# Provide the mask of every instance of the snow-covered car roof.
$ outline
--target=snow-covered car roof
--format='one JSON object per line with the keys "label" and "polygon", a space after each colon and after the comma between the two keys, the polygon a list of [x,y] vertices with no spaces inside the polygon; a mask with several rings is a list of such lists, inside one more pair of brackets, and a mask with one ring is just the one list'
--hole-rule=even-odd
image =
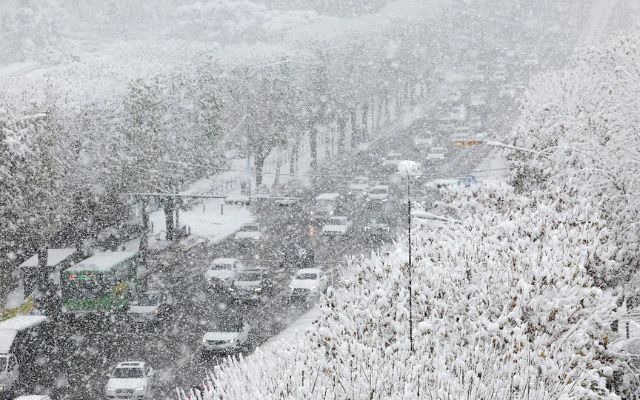
{"label": "snow-covered car roof", "polygon": [[323,272],[321,269],[317,268],[305,268],[303,269],[299,269],[296,273],[296,275],[307,274],[315,273],[316,274],[322,274]]}
{"label": "snow-covered car roof", "polygon": [[212,264],[233,264],[240,261],[236,258],[217,258],[213,260]]}
{"label": "snow-covered car roof", "polygon": [[337,193],[324,193],[319,195],[315,198],[318,200],[335,200],[339,198],[341,194]]}
{"label": "snow-covered car roof", "polygon": [[145,362],[139,361],[125,361],[117,364],[115,368],[144,368],[146,364]]}

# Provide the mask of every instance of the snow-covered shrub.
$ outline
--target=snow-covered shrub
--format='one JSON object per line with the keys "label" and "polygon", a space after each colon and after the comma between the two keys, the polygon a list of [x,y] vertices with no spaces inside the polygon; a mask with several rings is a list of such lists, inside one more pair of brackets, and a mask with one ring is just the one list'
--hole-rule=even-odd
{"label": "snow-covered shrub", "polygon": [[612,263],[591,272],[599,285],[611,285],[624,281],[639,268],[638,224],[640,177],[636,172],[640,153],[640,137],[637,133],[640,125],[640,116],[636,111],[640,105],[640,53],[638,49],[640,38],[639,34],[628,34],[611,40],[604,48],[584,50],[570,68],[561,72],[546,74],[534,79],[523,103],[521,118],[506,139],[510,144],[533,151],[515,151],[510,154],[514,185],[520,190],[527,191],[537,190],[550,191],[558,190],[583,200],[583,206],[597,210],[607,222],[608,233],[619,246]]}
{"label": "snow-covered shrub", "polygon": [[584,208],[570,196],[525,196],[504,185],[493,187],[480,187],[468,192],[450,193],[447,207],[455,209],[461,222],[446,225],[437,230],[418,228],[413,238],[415,257],[412,270],[414,352],[409,339],[409,280],[407,238],[400,238],[387,255],[352,261],[344,270],[341,281],[323,299],[321,316],[305,341],[293,347],[286,343],[269,353],[257,352],[247,360],[231,362],[213,371],[208,378],[211,390],[204,398],[319,399],[332,398],[367,399],[461,399],[618,399],[606,386],[615,369],[605,354],[608,343],[608,328],[616,300],[596,286],[588,270],[609,262],[611,244],[596,211]]}

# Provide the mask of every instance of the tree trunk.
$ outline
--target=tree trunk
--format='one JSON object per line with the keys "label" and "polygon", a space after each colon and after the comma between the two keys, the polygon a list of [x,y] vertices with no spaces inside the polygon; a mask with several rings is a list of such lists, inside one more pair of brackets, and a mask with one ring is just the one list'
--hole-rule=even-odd
{"label": "tree trunk", "polygon": [[174,198],[166,198],[164,201],[164,208],[163,206],[165,216],[166,226],[166,240],[170,241],[174,240]]}
{"label": "tree trunk", "polygon": [[[42,246],[38,247],[37,251],[38,259],[38,263],[37,269],[35,275],[35,287],[44,293],[46,289],[47,284],[48,272],[48,244],[43,244]],[[25,295],[29,295],[26,292]]]}
{"label": "tree trunk", "polygon": [[382,129],[381,123],[382,121],[382,116],[385,108],[385,104],[383,99],[379,99],[381,100],[378,103],[378,110],[376,118],[376,124],[378,133],[380,133]]}
{"label": "tree trunk", "polygon": [[366,100],[363,102],[362,111],[362,133],[361,137],[362,141],[364,141],[368,140],[369,136],[369,126],[368,122],[369,114],[369,104]]}
{"label": "tree trunk", "polygon": [[260,186],[262,184],[263,178],[263,170],[266,157],[266,155],[264,155],[262,151],[259,151],[255,153],[254,161],[256,173],[256,187]]}
{"label": "tree trunk", "polygon": [[317,153],[317,136],[318,130],[315,121],[315,117],[310,121],[309,132],[309,136],[311,159],[311,168],[316,171],[318,166]]}
{"label": "tree trunk", "polygon": [[359,130],[357,124],[358,124],[357,119],[357,109],[356,107],[352,107],[349,109],[352,129],[351,138],[351,147],[354,148],[356,147],[359,139]]}
{"label": "tree trunk", "polygon": [[343,112],[341,111],[339,115],[337,116],[338,134],[339,132],[338,139],[338,153],[340,154],[344,153],[345,145],[346,128],[346,124],[347,122]]}
{"label": "tree trunk", "polygon": [[290,175],[294,175],[295,174],[296,156],[297,148],[296,150],[297,145],[293,145],[291,149],[290,150],[289,171]]}
{"label": "tree trunk", "polygon": [[280,174],[282,163],[282,148],[279,147],[277,151],[278,151],[278,154],[276,164],[276,168],[273,185],[272,184],[273,189],[279,185],[280,178]]}
{"label": "tree trunk", "polygon": [[387,87],[385,87],[383,97],[384,109],[385,119],[385,123],[389,123],[391,119],[389,99],[389,92]]}
{"label": "tree trunk", "polygon": [[141,236],[139,251],[140,249],[141,261],[143,268],[147,266],[148,246],[149,219],[149,215],[147,211],[148,201],[148,197],[143,197],[141,206],[142,210],[142,238]]}

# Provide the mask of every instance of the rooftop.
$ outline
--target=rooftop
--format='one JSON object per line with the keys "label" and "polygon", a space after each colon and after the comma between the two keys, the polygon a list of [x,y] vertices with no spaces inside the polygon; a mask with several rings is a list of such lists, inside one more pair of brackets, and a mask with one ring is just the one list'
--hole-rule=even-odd
{"label": "rooftop", "polygon": [[[57,265],[61,263],[70,257],[76,252],[76,248],[63,248],[61,249],[48,249],[47,265],[52,267]],[[38,266],[38,256],[39,255],[35,254],[20,265],[20,268],[29,267],[34,267]]]}
{"label": "rooftop", "polygon": [[98,253],[91,257],[82,261],[65,271],[70,272],[75,272],[84,271],[89,269],[101,272],[106,272],[115,266],[136,256],[139,253],[130,251],[118,251],[114,252],[104,252]]}

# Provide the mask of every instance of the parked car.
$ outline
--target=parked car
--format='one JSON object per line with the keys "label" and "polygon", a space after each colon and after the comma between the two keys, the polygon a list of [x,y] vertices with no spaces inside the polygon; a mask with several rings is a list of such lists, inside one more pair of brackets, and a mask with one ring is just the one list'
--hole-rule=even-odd
{"label": "parked car", "polygon": [[129,309],[127,312],[131,321],[135,323],[147,323],[160,322],[168,318],[173,308],[174,303],[171,295],[166,294],[159,290],[149,290],[139,295],[131,301]]}
{"label": "parked car", "polygon": [[117,364],[110,374],[108,374],[109,379],[105,387],[105,394],[108,399],[149,399],[153,398],[153,385],[155,378],[155,372],[149,365],[144,362],[136,361],[127,361]]}
{"label": "parked car", "polygon": [[342,236],[347,235],[350,231],[352,226],[352,222],[348,218],[344,216],[335,216],[328,219],[326,223],[322,228],[322,236]]}
{"label": "parked car", "polygon": [[239,231],[235,235],[235,240],[240,241],[257,241],[261,240],[262,236],[262,230],[259,224],[255,223],[249,223],[242,226]]}
{"label": "parked car", "polygon": [[305,269],[301,269],[297,272],[289,285],[290,295],[290,300],[307,300],[309,297],[318,295],[322,292],[326,290],[328,281],[327,277],[321,269],[317,268],[307,268]]}
{"label": "parked car", "polygon": [[254,268],[244,270],[238,274],[232,285],[229,288],[230,295],[237,300],[243,301],[260,300],[265,295],[272,293],[273,283],[269,277],[265,269],[261,268]]}
{"label": "parked car", "polygon": [[245,322],[238,320],[230,320],[217,324],[212,330],[205,333],[202,340],[202,349],[203,353],[223,353],[225,354],[238,352],[247,345],[250,329],[250,325]]}
{"label": "parked car", "polygon": [[390,193],[390,189],[388,185],[379,185],[372,188],[368,196],[368,200],[374,202],[385,202],[389,200]]}
{"label": "parked car", "polygon": [[238,272],[244,268],[243,264],[237,258],[217,258],[207,270],[205,274],[209,287],[213,289],[218,288],[228,288],[235,279]]}

